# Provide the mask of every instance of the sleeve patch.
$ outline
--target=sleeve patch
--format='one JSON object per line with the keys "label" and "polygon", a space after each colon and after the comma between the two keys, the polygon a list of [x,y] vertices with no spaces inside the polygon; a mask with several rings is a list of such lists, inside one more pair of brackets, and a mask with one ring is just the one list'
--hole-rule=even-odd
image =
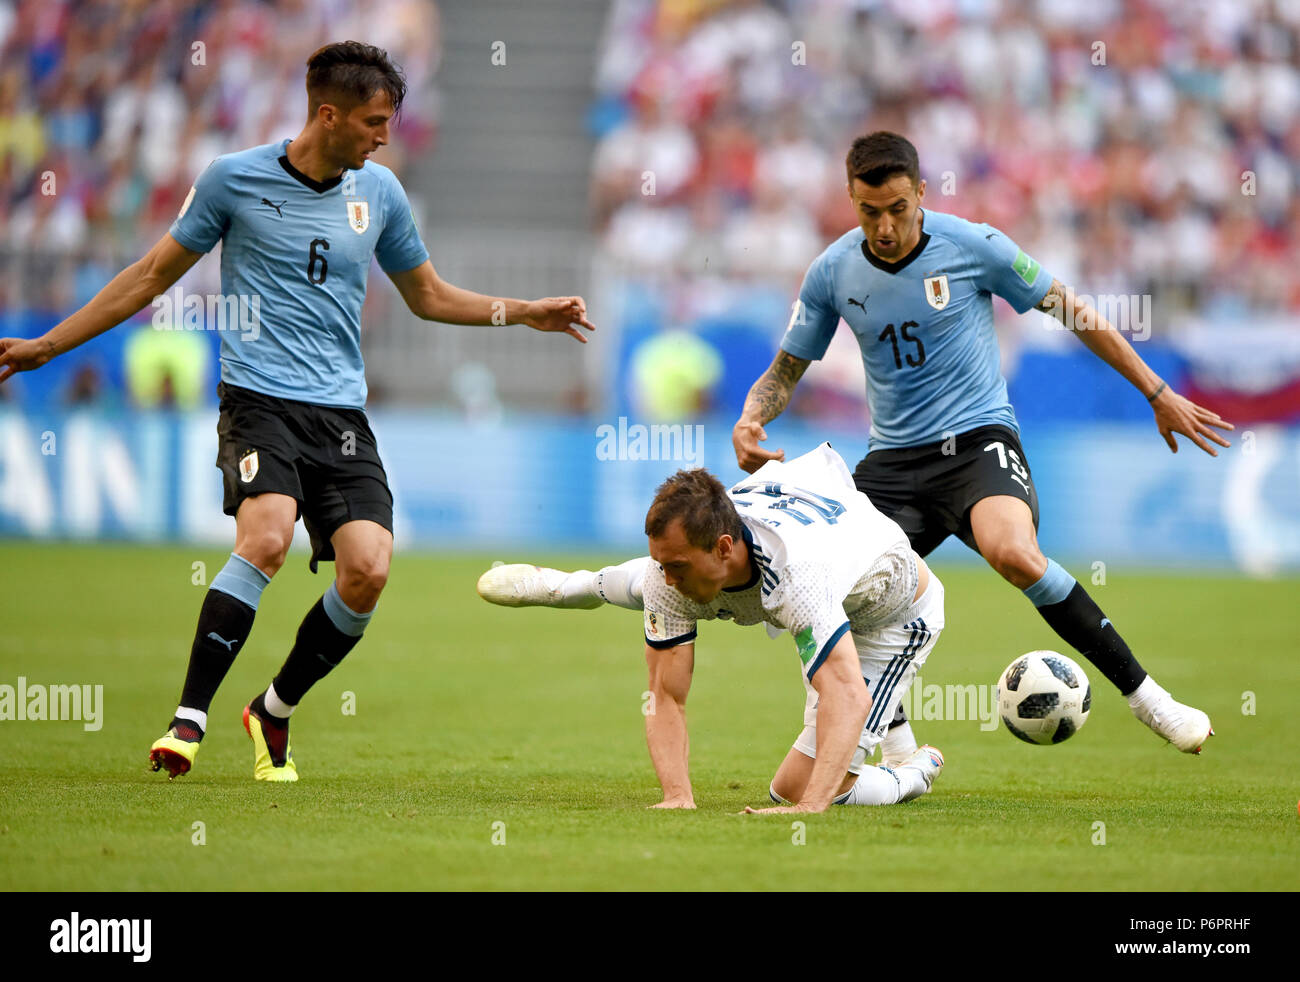
{"label": "sleeve patch", "polygon": [[1012,268],[1026,285],[1032,286],[1037,277],[1040,267],[1038,262],[1030,257],[1022,250],[1018,249],[1017,254],[1012,264]]}
{"label": "sleeve patch", "polygon": [[817,652],[817,646],[812,627],[808,626],[794,636],[801,663],[806,667],[815,656]]}

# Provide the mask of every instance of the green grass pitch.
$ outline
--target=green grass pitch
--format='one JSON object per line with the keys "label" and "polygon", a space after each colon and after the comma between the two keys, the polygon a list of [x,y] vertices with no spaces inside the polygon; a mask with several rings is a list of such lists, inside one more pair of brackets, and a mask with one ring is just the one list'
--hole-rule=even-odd
{"label": "green grass pitch", "polygon": [[[306,700],[292,723],[299,784],[267,787],[251,779],[251,745],[239,724],[240,710],[278,668],[303,614],[327,584],[296,551],[264,596],[252,637],[216,699],[195,770],[172,783],[146,770],[147,752],[175,708],[203,586],[191,584],[193,562],[204,561],[209,579],[225,561],[222,549],[0,544],[4,618],[0,642],[0,684],[103,684],[103,729],[66,721],[0,721],[0,890],[496,889],[1287,890],[1300,883],[1300,774],[1295,767],[1300,684],[1293,580],[1265,582],[1203,576],[1139,575],[1113,569],[1093,594],[1162,685],[1210,713],[1217,731],[1202,757],[1178,754],[1133,719],[1121,697],[1093,669],[1093,714],[1082,732],[1061,747],[1035,748],[972,721],[916,721],[917,737],[944,750],[948,766],[930,795],[906,805],[804,816],[802,835],[789,816],[738,816],[745,804],[766,805],[768,780],[801,726],[802,692],[790,640],[722,623],[702,625],[689,712],[696,812],[649,811],[658,791],[644,743],[641,709],[645,680],[638,614],[611,608],[591,612],[499,609],[476,598],[475,577],[496,557],[400,555],[366,640]],[[1061,643],[1017,593],[985,568],[938,568],[947,588],[947,627],[921,676],[926,684],[993,683],[1013,655]],[[547,555],[530,560],[589,566],[600,557]]]}

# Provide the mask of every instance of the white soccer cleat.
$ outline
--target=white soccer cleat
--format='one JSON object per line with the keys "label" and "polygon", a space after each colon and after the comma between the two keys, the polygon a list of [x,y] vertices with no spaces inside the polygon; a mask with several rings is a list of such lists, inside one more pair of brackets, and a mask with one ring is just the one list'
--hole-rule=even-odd
{"label": "white soccer cleat", "polygon": [[944,757],[938,749],[928,745],[922,745],[904,762],[892,769],[902,778],[902,772],[914,771],[920,775],[921,781],[899,798],[900,802],[912,800],[928,792],[944,767]]}
{"label": "white soccer cleat", "polygon": [[478,580],[477,591],[484,600],[499,605],[513,607],[539,606],[590,609],[601,606],[604,602],[598,597],[582,597],[566,600],[561,588],[571,574],[555,569],[526,564],[506,564],[487,570]]}
{"label": "white soccer cleat", "polygon": [[1204,743],[1214,732],[1208,715],[1199,709],[1177,702],[1167,691],[1160,689],[1155,697],[1131,708],[1135,716],[1161,737],[1183,752],[1199,754]]}

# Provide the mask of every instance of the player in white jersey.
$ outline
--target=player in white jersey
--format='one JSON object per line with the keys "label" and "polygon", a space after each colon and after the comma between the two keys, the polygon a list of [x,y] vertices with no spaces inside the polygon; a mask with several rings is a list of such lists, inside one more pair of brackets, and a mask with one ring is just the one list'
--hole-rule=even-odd
{"label": "player in white jersey", "polygon": [[488,600],[506,605],[594,606],[609,598],[634,606],[627,579],[636,579],[644,618],[646,656],[655,711],[646,716],[647,742],[665,796],[657,808],[694,808],[688,769],[684,706],[692,675],[697,621],[722,619],[745,625],[765,623],[773,636],[787,629],[795,641],[807,693],[802,730],[772,780],[769,794],[783,806],[762,811],[822,811],[831,803],[877,805],[909,800],[927,792],[944,764],[935,748],[910,746],[895,766],[866,766],[913,678],[931,651],[943,626],[943,586],[911,548],[900,526],[878,512],[854,486],[845,463],[826,444],[789,463],[774,462],[729,490],[705,470],[680,471],[661,485],[645,521],[651,556],[576,579],[567,592],[538,586],[537,574],[571,580],[571,575],[519,565],[490,569],[479,581],[479,592]]}

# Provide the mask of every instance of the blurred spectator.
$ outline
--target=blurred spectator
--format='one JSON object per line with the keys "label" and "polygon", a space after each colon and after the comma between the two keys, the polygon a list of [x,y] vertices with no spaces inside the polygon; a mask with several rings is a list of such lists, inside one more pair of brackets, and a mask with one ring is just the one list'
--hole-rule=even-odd
{"label": "blurred spectator", "polygon": [[630,369],[634,387],[633,404],[641,419],[658,423],[671,423],[696,418],[711,407],[711,392],[723,375],[724,365],[722,356],[712,345],[695,335],[684,331],[672,330],[658,335],[643,343],[633,352]]}
{"label": "blurred spectator", "polygon": [[[1062,0],[911,3],[906,0],[723,0],[695,3],[615,0],[597,76],[602,119],[616,118],[609,105],[621,99],[627,121],[601,137],[592,176],[595,221],[612,254],[684,278],[698,272],[698,251],[675,243],[713,235],[722,211],[724,249],[712,251],[710,272],[783,277],[789,290],[821,247],[853,226],[840,163],[853,137],[876,128],[898,129],[918,144],[930,208],[997,225],[1090,292],[1152,293],[1165,331],[1209,304],[1300,315],[1290,272],[1300,257],[1294,190],[1300,183],[1300,5],[1223,0]],[[672,220],[638,206],[641,172],[655,172],[659,191],[679,207]],[[647,229],[668,226],[673,247],[637,256],[635,244]],[[1250,267],[1231,261],[1229,246],[1251,250]],[[768,236],[770,255],[756,258],[753,246]]]}

